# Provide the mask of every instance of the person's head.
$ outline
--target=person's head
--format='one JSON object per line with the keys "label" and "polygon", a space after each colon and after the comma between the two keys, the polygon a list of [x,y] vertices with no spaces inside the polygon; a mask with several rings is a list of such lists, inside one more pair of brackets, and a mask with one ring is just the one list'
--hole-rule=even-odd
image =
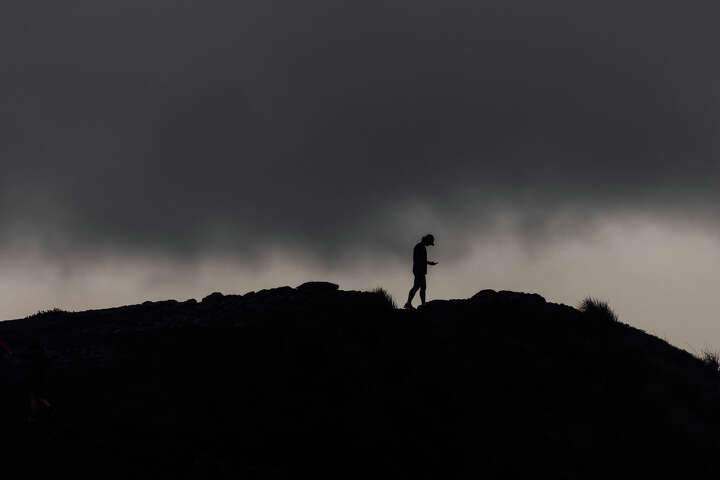
{"label": "person's head", "polygon": [[434,237],[432,234],[428,234],[422,237],[422,243],[427,246],[434,246]]}

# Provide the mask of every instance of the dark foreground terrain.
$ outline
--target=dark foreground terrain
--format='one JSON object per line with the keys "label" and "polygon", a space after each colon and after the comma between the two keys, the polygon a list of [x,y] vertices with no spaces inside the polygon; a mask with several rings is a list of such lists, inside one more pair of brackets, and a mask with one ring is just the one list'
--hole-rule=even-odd
{"label": "dark foreground terrain", "polygon": [[[537,295],[485,290],[466,300],[434,301],[417,312],[396,310],[382,293],[338,291],[332,284],[309,284],[240,295],[213,294],[198,303],[169,301],[78,313],[45,312],[26,319],[0,323],[0,336],[13,348],[12,362],[19,375],[3,377],[3,469],[21,467],[27,479],[39,474],[97,478],[178,477],[213,478],[472,478],[695,478],[716,473],[720,438],[720,377],[717,371],[688,353],[602,314],[547,302]],[[24,388],[36,388],[54,406],[29,415]]]}

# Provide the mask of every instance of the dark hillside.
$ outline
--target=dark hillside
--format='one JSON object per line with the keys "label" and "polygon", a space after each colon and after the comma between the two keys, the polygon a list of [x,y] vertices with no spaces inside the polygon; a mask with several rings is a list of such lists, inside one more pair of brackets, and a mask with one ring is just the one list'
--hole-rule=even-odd
{"label": "dark hillside", "polygon": [[[14,350],[11,361],[17,375],[4,375],[4,424],[8,425],[4,452],[32,474],[71,473],[99,478],[157,476],[169,477],[298,478],[303,474],[341,478],[503,478],[551,475],[556,478],[665,477],[715,473],[720,429],[720,375],[695,357],[641,331],[598,314],[547,302],[538,295],[485,290],[466,300],[433,301],[417,312],[396,310],[381,293],[339,291],[332,284],[316,283],[239,295],[212,294],[199,303],[169,301],[78,313],[46,312],[26,319],[0,323],[0,335]],[[47,365],[42,394],[53,403],[52,414],[44,411],[27,422],[28,412],[11,394],[22,390],[37,370],[43,346]]]}

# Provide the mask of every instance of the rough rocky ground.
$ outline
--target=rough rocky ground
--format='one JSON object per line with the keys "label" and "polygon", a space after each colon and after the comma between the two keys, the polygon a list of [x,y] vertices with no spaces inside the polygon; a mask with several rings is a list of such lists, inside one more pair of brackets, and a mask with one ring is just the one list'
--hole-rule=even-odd
{"label": "rough rocky ground", "polygon": [[[720,438],[720,375],[694,356],[646,333],[607,317],[544,301],[539,295],[484,290],[467,300],[432,301],[417,311],[398,310],[380,293],[337,290],[333,284],[313,283],[296,288],[284,287],[241,295],[212,294],[201,301],[168,301],[77,313],[45,312],[23,320],[0,322],[0,336],[14,349],[13,363],[22,378],[37,370],[38,351],[46,351],[47,367],[43,394],[54,406],[29,422],[26,411],[9,401],[3,413],[5,465],[20,466],[27,475],[69,474],[95,477],[298,478],[302,475],[338,478],[522,478],[551,475],[555,478],[693,477],[716,473]],[[23,388],[23,381],[1,385],[5,393]]]}

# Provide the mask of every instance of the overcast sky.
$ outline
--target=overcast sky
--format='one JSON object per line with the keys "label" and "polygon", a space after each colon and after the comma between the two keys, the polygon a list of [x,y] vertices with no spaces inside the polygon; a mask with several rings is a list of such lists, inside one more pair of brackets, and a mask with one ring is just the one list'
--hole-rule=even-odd
{"label": "overcast sky", "polygon": [[576,304],[586,295],[605,297],[625,321],[689,349],[720,348],[717,287],[720,274],[720,238],[718,234],[720,81],[716,2],[475,0],[391,0],[348,3],[325,0],[174,1],[164,0],[8,0],[0,5],[0,59],[0,318],[14,318],[55,306],[82,309],[165,298],[201,297],[213,290],[235,293],[315,279],[335,280],[344,288],[387,287],[401,304],[410,285],[411,248],[424,233],[434,232],[438,243],[429,255],[440,262],[429,274],[429,298],[465,297],[485,288],[537,291],[551,301]]}

